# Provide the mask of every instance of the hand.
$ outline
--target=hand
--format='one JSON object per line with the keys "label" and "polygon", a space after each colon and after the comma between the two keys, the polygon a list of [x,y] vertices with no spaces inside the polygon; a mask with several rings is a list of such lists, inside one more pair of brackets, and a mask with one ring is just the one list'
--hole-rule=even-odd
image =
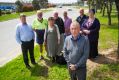
{"label": "hand", "polygon": [[76,70],[76,69],[75,65],[71,64],[70,63],[69,68],[72,70]]}
{"label": "hand", "polygon": [[83,34],[82,30],[81,32],[80,30],[80,34]]}
{"label": "hand", "polygon": [[90,34],[90,31],[88,30],[83,30],[84,33],[89,34]]}

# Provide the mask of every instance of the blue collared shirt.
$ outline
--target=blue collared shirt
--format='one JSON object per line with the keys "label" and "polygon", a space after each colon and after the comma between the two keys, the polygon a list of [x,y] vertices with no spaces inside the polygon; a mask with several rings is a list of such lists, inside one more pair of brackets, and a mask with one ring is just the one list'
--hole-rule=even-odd
{"label": "blue collared shirt", "polygon": [[22,44],[22,41],[30,41],[35,38],[35,35],[32,29],[32,26],[28,24],[23,24],[21,23],[17,25],[16,28],[16,41],[20,44]]}
{"label": "blue collared shirt", "polygon": [[79,34],[75,40],[74,38],[71,34],[71,40],[76,41],[80,39],[81,35]]}
{"label": "blue collared shirt", "polygon": [[64,56],[68,64],[73,64],[77,67],[76,68],[82,67],[86,67],[86,62],[88,58],[89,54],[89,42],[87,37],[82,35],[80,35],[76,38],[78,39],[74,39],[71,34],[70,36],[66,37],[63,50],[64,52]]}

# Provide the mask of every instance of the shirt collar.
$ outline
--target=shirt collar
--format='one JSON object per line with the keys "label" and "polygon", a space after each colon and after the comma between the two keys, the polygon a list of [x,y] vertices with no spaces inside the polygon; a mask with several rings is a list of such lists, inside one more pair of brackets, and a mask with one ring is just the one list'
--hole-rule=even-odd
{"label": "shirt collar", "polygon": [[77,37],[77,39],[74,39],[73,35],[72,37],[71,35],[71,40],[76,41],[78,41],[80,39],[81,35],[80,33]]}
{"label": "shirt collar", "polygon": [[69,19],[68,15],[67,17],[63,18],[66,20]]}
{"label": "shirt collar", "polygon": [[20,23],[23,25],[27,25],[27,23]]}

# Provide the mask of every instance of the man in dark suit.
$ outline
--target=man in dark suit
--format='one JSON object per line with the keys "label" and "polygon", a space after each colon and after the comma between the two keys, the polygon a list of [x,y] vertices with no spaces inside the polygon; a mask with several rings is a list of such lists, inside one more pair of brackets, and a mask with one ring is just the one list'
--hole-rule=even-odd
{"label": "man in dark suit", "polygon": [[76,21],[80,24],[81,28],[83,23],[87,17],[84,13],[84,9],[80,9],[79,14],[80,12],[80,16],[78,16],[76,20]]}

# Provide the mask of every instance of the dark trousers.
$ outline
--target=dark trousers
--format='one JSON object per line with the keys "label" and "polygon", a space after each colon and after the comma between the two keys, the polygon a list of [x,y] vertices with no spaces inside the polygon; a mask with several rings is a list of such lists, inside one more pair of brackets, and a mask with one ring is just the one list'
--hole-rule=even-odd
{"label": "dark trousers", "polygon": [[29,65],[28,56],[28,51],[30,55],[30,59],[33,64],[35,62],[34,55],[34,40],[30,40],[32,41],[26,42],[22,41],[21,50],[22,48],[23,58],[25,65]]}
{"label": "dark trousers", "polygon": [[86,80],[86,71],[87,73],[86,67],[82,68],[78,68],[77,70],[73,71],[72,72],[69,68],[69,72],[71,79],[72,80]]}
{"label": "dark trousers", "polygon": [[98,57],[98,41],[89,41],[90,43],[90,49],[89,58],[96,58],[97,55]]}

